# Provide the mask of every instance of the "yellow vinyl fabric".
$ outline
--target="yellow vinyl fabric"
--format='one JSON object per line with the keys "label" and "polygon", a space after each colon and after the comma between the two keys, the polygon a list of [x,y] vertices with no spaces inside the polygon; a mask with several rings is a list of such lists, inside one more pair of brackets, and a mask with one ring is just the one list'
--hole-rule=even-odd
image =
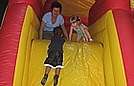
{"label": "yellow vinyl fabric", "polygon": [[130,0],[130,6],[132,10],[134,7],[134,0]]}
{"label": "yellow vinyl fabric", "polygon": [[104,62],[103,60],[105,74],[104,74],[106,86],[127,86],[126,81],[125,73],[124,71],[124,67],[123,63],[122,58],[121,50],[118,37],[116,28],[114,19],[113,14],[111,10],[110,10],[107,12],[99,19],[93,24],[91,25],[90,30],[91,34],[93,38],[94,39],[99,42],[103,43],[104,49]]}
{"label": "yellow vinyl fabric", "polygon": [[89,10],[95,2],[95,0],[56,0],[61,3],[63,8],[62,13],[64,16],[78,15],[79,16],[84,17],[88,17],[89,11]]}
{"label": "yellow vinyl fabric", "polygon": [[[120,47],[117,33],[112,11],[109,11],[106,13],[92,25],[90,27],[90,32],[92,36],[95,41],[93,42],[74,42],[66,41],[64,45],[64,67],[61,71],[58,86],[127,86],[126,84],[126,80],[125,76],[124,69]],[[28,6],[26,12],[21,34],[20,39],[16,64],[14,77],[13,86],[41,86],[40,82],[45,70],[45,68],[43,64],[44,61],[47,56],[47,51],[50,41],[46,40],[37,40],[38,36],[39,26],[40,24],[38,19],[33,10],[30,6]],[[53,81],[54,69],[51,70],[46,86],[51,86],[53,85]]]}
{"label": "yellow vinyl fabric", "polygon": [[28,73],[29,67],[30,55],[31,49],[32,39],[37,39],[38,37],[38,32],[40,23],[39,22],[37,17],[36,16],[36,15],[33,10],[29,5],[27,8],[25,17],[21,33],[19,45],[18,49],[18,53],[17,57],[15,70],[14,77],[13,86],[29,86],[27,85],[28,83]]}
{"label": "yellow vinyl fabric", "polygon": [[[90,42],[72,42],[66,41],[64,47],[64,67],[61,72],[60,79],[59,77],[59,82],[58,86],[74,86],[72,85],[83,86],[91,85],[98,86],[104,86],[105,84],[103,69],[103,49],[101,44],[96,42],[88,43]],[[38,38],[39,22],[33,10],[29,5],[27,8],[25,17],[22,29],[20,40],[18,51],[17,59],[16,64],[14,77],[13,86],[41,86],[40,81],[43,76],[45,69],[44,65],[43,64],[44,61],[47,56],[47,48],[50,41],[44,40],[35,40]],[[52,86],[53,82],[54,69],[50,73],[50,75],[46,84],[48,86]]]}
{"label": "yellow vinyl fabric", "polygon": [[[103,68],[103,48],[101,44],[96,42],[72,42],[66,41],[63,47],[64,55],[64,61],[63,63],[64,67],[65,68],[61,69],[61,74],[60,74],[58,86],[105,86]],[[44,64],[44,61],[47,56],[47,51],[50,41],[46,40],[34,40],[32,46],[31,56],[30,61],[28,79],[28,86],[41,86],[40,82],[44,74],[45,68],[43,62]],[[47,82],[45,86],[53,86],[53,77],[55,73],[55,69],[52,69],[49,75]]]}

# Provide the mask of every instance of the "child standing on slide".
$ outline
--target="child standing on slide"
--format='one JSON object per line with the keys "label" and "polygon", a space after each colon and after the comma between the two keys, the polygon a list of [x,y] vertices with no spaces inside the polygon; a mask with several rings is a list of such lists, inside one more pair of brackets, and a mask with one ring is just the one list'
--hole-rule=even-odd
{"label": "child standing on slide", "polygon": [[62,36],[63,32],[62,33],[62,28],[58,26],[59,27],[55,27],[53,32],[54,34],[55,35],[51,38],[51,42],[48,48],[49,48],[48,51],[48,56],[45,61],[44,64],[46,67],[45,73],[43,79],[42,77],[41,84],[44,85],[45,85],[46,81],[47,81],[48,75],[51,69],[51,68],[55,68],[54,82],[54,86],[56,86],[58,84],[58,80],[61,68],[63,68],[62,61],[63,63],[63,45],[65,41],[61,36]]}
{"label": "child standing on slide", "polygon": [[92,39],[90,33],[88,32],[88,28],[83,24],[78,16],[74,15],[70,18],[71,28],[70,26],[69,40],[73,39],[72,38],[73,29],[75,32],[76,30],[77,36],[77,37],[76,41],[80,41],[82,38],[82,41],[90,41],[90,42],[94,40]]}

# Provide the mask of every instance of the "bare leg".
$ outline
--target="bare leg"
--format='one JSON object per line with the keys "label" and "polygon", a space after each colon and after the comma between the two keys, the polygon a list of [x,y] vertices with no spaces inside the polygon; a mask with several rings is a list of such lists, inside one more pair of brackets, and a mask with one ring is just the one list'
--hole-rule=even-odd
{"label": "bare leg", "polygon": [[45,70],[45,74],[49,74],[49,73],[51,69],[51,67],[47,66]]}
{"label": "bare leg", "polygon": [[60,73],[61,68],[56,68],[55,73],[55,75],[59,75]]}
{"label": "bare leg", "polygon": [[54,86],[56,86],[58,84],[58,80],[61,68],[56,68],[55,72],[54,81]]}
{"label": "bare leg", "polygon": [[44,76],[41,81],[41,84],[44,85],[45,85],[46,81],[47,81],[48,75],[51,69],[52,68],[47,66],[45,70],[45,72]]}
{"label": "bare leg", "polygon": [[92,39],[90,34],[86,28],[85,31],[85,32],[87,36],[88,40],[89,41],[93,41],[93,39]]}
{"label": "bare leg", "polygon": [[89,40],[91,37],[91,36],[87,29],[85,29],[85,32]]}

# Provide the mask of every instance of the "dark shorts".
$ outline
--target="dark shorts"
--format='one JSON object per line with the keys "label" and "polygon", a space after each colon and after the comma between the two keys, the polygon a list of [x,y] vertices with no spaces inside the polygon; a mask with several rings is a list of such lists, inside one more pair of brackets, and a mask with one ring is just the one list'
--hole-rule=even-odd
{"label": "dark shorts", "polygon": [[43,39],[47,39],[50,40],[54,34],[53,35],[53,31],[43,31],[42,39],[43,37]]}
{"label": "dark shorts", "polygon": [[62,51],[58,52],[60,51],[48,51],[48,56],[45,61],[44,64],[46,66],[48,66],[54,68],[63,68],[62,61],[63,63],[63,52]]}

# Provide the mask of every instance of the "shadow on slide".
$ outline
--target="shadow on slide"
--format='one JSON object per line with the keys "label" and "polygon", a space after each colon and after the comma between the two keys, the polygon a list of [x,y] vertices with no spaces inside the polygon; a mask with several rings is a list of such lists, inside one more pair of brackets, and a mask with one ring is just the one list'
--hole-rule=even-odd
{"label": "shadow on slide", "polygon": [[[72,42],[66,41],[63,48],[64,52],[64,61],[63,63],[64,67],[61,71],[58,86],[105,86],[104,83],[103,63],[103,49],[101,44],[96,42]],[[49,43],[49,41],[47,40],[34,40],[32,46],[30,61],[29,65],[28,82],[28,86],[41,86],[40,82],[42,77],[43,77],[45,69],[44,64],[43,64],[45,59],[47,56],[47,51]],[[53,86],[53,78],[55,71],[53,68],[50,73],[47,81],[45,86]]]}

